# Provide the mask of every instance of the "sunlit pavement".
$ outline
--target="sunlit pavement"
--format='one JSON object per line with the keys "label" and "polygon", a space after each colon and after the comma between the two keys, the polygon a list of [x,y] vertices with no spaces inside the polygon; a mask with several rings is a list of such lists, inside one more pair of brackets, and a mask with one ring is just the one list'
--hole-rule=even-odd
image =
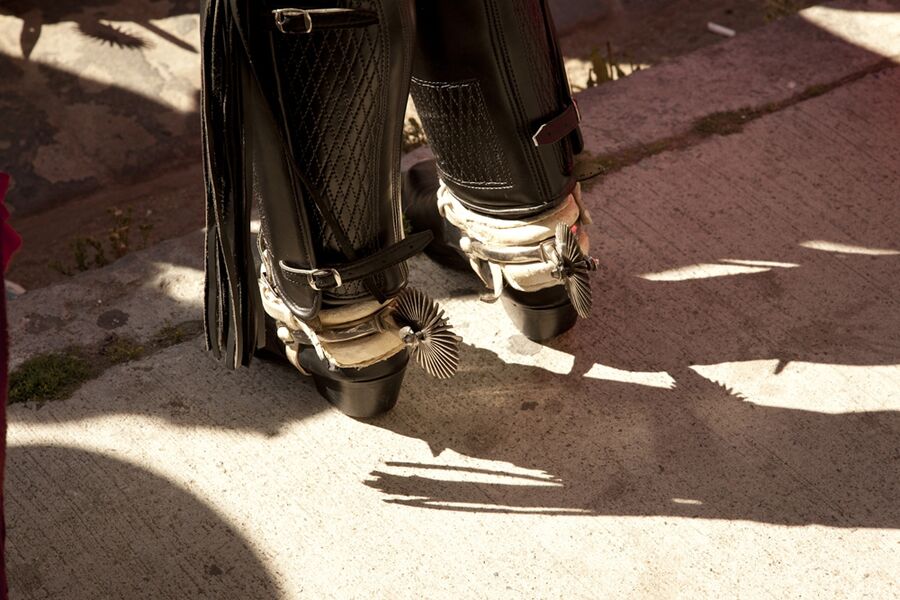
{"label": "sunlit pavement", "polygon": [[[581,95],[589,158],[671,137],[681,142],[587,185],[585,197],[595,221],[591,242],[603,268],[594,279],[595,316],[544,347],[515,334],[500,306],[480,303],[474,278],[441,270],[424,257],[412,261],[411,280],[440,299],[465,342],[462,368],[454,380],[438,382],[411,368],[396,410],[369,423],[348,419],[329,407],[299,375],[284,366],[260,362],[237,372],[222,369],[195,338],[109,370],[62,402],[11,406],[6,490],[12,598],[641,597],[896,598],[900,543],[900,240],[900,121],[897,116],[900,76],[888,38],[900,29],[897,4],[859,3],[812,9],[799,17]],[[111,332],[148,341],[165,325],[198,318],[202,250],[199,233],[132,256],[114,265],[23,296],[10,305],[15,365],[40,352],[102,341]],[[782,102],[768,113],[740,124],[732,135],[695,136],[692,123],[710,113]]]}

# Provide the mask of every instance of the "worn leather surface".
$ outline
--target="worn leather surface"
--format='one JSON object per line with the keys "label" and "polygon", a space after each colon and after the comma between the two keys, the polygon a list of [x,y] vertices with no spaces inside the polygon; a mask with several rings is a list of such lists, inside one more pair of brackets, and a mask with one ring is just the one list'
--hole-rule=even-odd
{"label": "worn leather surface", "polygon": [[416,55],[413,68],[412,94],[444,180],[458,198],[473,210],[495,216],[520,217],[538,213],[564,199],[573,190],[573,143],[578,135],[577,130],[557,142],[535,147],[532,138],[541,125],[564,113],[572,103],[559,56],[554,29],[544,0],[420,0],[417,5]]}

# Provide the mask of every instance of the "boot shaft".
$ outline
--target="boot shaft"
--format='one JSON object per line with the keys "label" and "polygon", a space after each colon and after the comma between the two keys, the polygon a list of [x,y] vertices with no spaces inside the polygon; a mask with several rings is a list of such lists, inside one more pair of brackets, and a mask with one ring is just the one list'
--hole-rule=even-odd
{"label": "boot shaft", "polygon": [[541,213],[565,199],[574,188],[573,153],[580,150],[577,110],[570,94],[549,10],[542,0],[437,0],[417,3],[416,55],[413,68],[412,94],[445,184],[471,210],[492,216],[515,218]]}
{"label": "boot shaft", "polygon": [[207,326],[210,347],[246,363],[259,320],[252,314],[260,308],[249,246],[250,207],[255,203],[261,218],[260,245],[271,262],[266,269],[273,289],[295,315],[313,321],[322,307],[392,298],[405,287],[407,273],[404,260],[425,244],[420,240],[404,241],[399,205],[399,173],[400,135],[408,91],[414,21],[413,0],[360,0],[352,3],[238,0],[208,0],[203,3],[203,125],[208,214],[207,257]]}

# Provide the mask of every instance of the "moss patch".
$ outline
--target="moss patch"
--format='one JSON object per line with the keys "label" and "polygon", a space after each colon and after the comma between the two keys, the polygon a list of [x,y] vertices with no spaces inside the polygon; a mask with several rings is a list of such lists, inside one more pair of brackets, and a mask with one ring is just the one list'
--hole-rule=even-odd
{"label": "moss patch", "polygon": [[95,370],[87,359],[76,352],[62,352],[35,356],[24,363],[10,375],[8,396],[10,404],[23,402],[57,400],[66,397],[83,383],[96,375]]}
{"label": "moss patch", "polygon": [[765,0],[764,5],[764,17],[766,22],[771,22],[789,16],[796,14],[803,7],[805,3],[798,0]]}
{"label": "moss patch", "polygon": [[197,320],[164,327],[157,332],[152,341],[154,347],[168,347],[177,344],[201,334],[203,331],[202,323]]}
{"label": "moss patch", "polygon": [[101,355],[108,360],[110,364],[116,364],[136,360],[140,358],[144,355],[145,349],[142,345],[129,338],[112,336],[106,340],[100,349]]}
{"label": "moss patch", "polygon": [[99,376],[109,367],[137,360],[174,345],[197,336],[202,332],[202,324],[197,320],[164,327],[146,343],[139,343],[133,339],[115,334],[109,335],[99,345],[73,347],[54,353],[48,353],[36,356],[26,361],[10,374],[8,400],[9,404],[29,402],[44,402],[65,399],[84,383]]}
{"label": "moss patch", "polygon": [[713,135],[730,135],[741,131],[745,123],[757,117],[757,111],[749,109],[741,109],[734,111],[726,111],[714,113],[697,120],[692,127],[692,131],[699,136],[707,137]]}

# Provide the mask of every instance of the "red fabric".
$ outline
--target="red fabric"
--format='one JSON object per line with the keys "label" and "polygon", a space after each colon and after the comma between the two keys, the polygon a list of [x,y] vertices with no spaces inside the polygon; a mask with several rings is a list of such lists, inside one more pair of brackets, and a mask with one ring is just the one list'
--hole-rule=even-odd
{"label": "red fabric", "polygon": [[[8,592],[5,568],[5,522],[3,496],[3,480],[5,464],[6,436],[6,415],[8,376],[8,335],[6,315],[6,294],[4,286],[0,299],[0,598],[7,598]],[[4,203],[5,196],[9,183],[9,176],[5,173],[0,172],[0,267],[5,271],[13,254],[21,244],[21,239],[7,222],[9,215]]]}
{"label": "red fabric", "polygon": [[[5,567],[5,522],[4,503],[2,487],[3,483],[5,464],[6,436],[6,415],[8,372],[8,344],[6,310],[6,295],[5,288],[0,296],[0,598],[6,599],[8,594]],[[0,235],[5,236],[5,231],[0,231]]]}
{"label": "red fabric", "polygon": [[21,238],[8,223],[9,213],[4,203],[4,199],[8,188],[10,179],[8,174],[0,172],[0,265],[2,265],[2,271],[5,272],[12,256],[21,245]]}

